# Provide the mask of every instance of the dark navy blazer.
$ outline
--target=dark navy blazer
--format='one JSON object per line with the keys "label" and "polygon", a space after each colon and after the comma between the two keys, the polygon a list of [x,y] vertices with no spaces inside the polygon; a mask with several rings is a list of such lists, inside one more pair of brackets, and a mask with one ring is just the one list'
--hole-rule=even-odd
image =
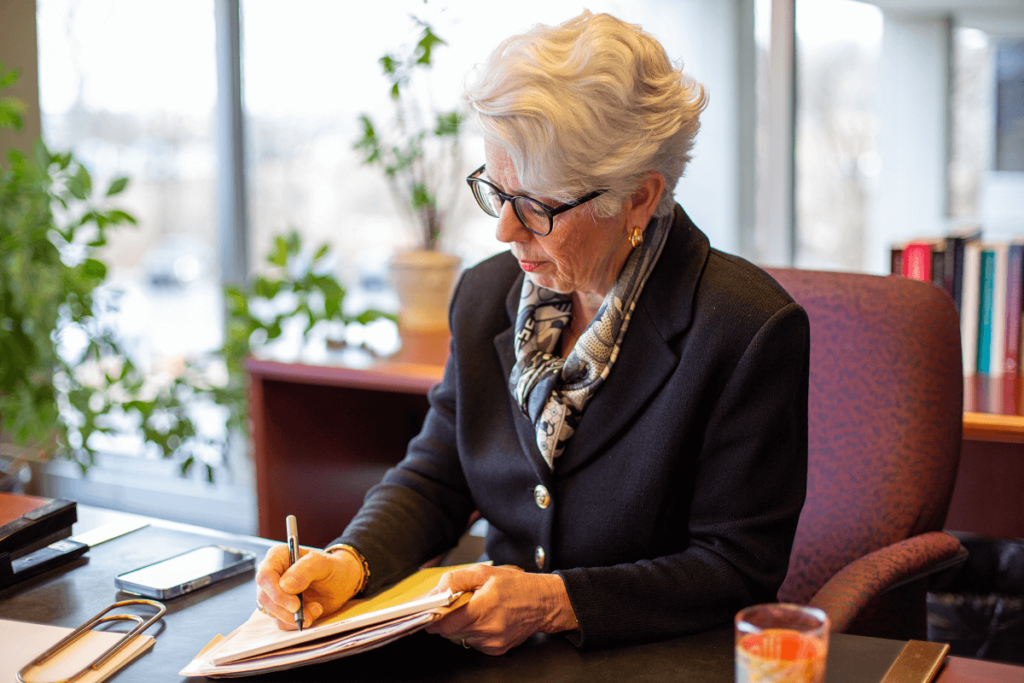
{"label": "dark navy blazer", "polygon": [[[744,605],[772,601],[783,580],[806,487],[809,330],[806,314],[769,275],[744,260],[716,251],[678,206],[667,243],[637,303],[618,358],[606,382],[587,405],[578,428],[551,472],[536,447],[534,429],[512,398],[507,381],[513,362],[513,330],[523,275],[511,253],[502,253],[464,272],[450,308],[451,350],[443,381],[429,393],[431,407],[420,435],[410,443],[406,458],[368,493],[361,511],[338,540],[361,549],[371,569],[371,590],[391,582],[455,544],[476,508],[489,522],[486,551],[495,563],[561,574],[581,628],[572,640],[588,646],[680,635],[727,622]],[[541,509],[534,496],[538,484],[549,491],[550,503]],[[544,550],[543,569],[537,568],[538,547]]]}

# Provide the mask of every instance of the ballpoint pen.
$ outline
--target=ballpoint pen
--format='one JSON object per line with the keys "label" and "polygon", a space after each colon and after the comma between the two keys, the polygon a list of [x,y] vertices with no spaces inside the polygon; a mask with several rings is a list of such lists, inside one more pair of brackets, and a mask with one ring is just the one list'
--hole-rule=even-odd
{"label": "ballpoint pen", "polygon": [[[296,519],[294,515],[290,515],[286,517],[287,535],[291,564],[293,565],[299,560],[299,545]],[[298,596],[300,603],[299,608],[294,617],[296,625],[299,631],[303,631],[304,611],[303,597],[301,593]]]}

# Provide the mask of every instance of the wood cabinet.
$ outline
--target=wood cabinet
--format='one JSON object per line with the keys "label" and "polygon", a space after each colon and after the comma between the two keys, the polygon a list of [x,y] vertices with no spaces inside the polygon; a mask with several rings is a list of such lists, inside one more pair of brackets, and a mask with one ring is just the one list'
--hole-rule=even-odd
{"label": "wood cabinet", "polygon": [[[357,511],[367,490],[404,456],[408,441],[418,433],[428,408],[426,393],[441,378],[448,353],[447,333],[407,338],[401,351],[395,358],[370,364],[364,368],[287,363],[249,359],[259,527],[260,536],[284,541],[284,517],[294,513],[300,520],[303,544],[322,547],[335,538]],[[960,467],[946,528],[997,537],[1024,537],[1024,385],[1019,378],[992,379],[981,376],[965,378],[964,436]]]}
{"label": "wood cabinet", "polygon": [[965,377],[964,396],[963,440],[960,465],[946,525],[947,529],[995,537],[1024,537],[1024,399],[1024,383],[1020,377],[993,378],[982,376]]}
{"label": "wood cabinet", "polygon": [[387,469],[403,457],[409,440],[418,433],[428,408],[426,393],[441,379],[448,352],[448,337],[446,333],[404,338],[402,351],[391,359],[372,363],[363,368],[276,362],[252,358],[248,360],[259,532],[261,537],[285,541],[285,517],[292,513],[299,519],[302,544],[321,548],[339,535],[357,511],[367,490],[379,481]]}

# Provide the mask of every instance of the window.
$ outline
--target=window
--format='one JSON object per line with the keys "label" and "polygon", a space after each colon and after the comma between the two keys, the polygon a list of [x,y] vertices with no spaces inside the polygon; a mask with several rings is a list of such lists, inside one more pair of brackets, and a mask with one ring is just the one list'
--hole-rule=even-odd
{"label": "window", "polygon": [[[71,150],[92,172],[95,187],[103,187],[118,175],[132,179],[127,190],[117,197],[118,204],[138,218],[138,228],[124,227],[113,233],[105,252],[113,288],[122,291],[116,325],[135,362],[157,380],[180,372],[182,359],[220,347],[222,336],[222,301],[216,253],[217,183],[215,29],[214,6],[212,0],[182,0],[140,3],[129,0],[37,0],[40,96],[43,136],[52,150]],[[51,463],[42,480],[46,495],[74,497],[78,501],[243,532],[255,530],[255,507],[251,491],[233,486],[216,450],[208,453],[208,462],[219,467],[217,488],[179,478],[176,463],[158,459],[133,433],[92,444],[105,453],[86,481],[77,479],[77,467],[65,462]],[[192,417],[202,430],[223,434],[224,425],[217,409],[204,409]],[[195,478],[204,479],[205,467],[193,467]],[[244,466],[229,473],[244,482]]]}
{"label": "window", "polygon": [[796,3],[797,69],[797,91],[795,177],[796,266],[801,268],[864,270],[864,236],[869,206],[882,161],[878,151],[879,105],[878,68],[882,29],[882,13],[877,7],[850,0],[822,0],[812,3]]}
{"label": "window", "polygon": [[1005,172],[1024,172],[1024,90],[1024,40],[1003,40],[998,43],[995,53],[996,87],[996,131],[995,170]]}
{"label": "window", "polygon": [[211,0],[136,3],[129,0],[38,0],[40,84],[43,136],[52,149],[70,149],[86,164],[100,186],[123,174],[132,180],[118,202],[138,219],[138,229],[124,228],[115,233],[105,252],[114,285],[125,292],[120,304],[119,330],[137,351],[136,361],[154,372],[171,370],[181,356],[217,348],[221,339],[221,309],[214,241],[216,218],[216,182],[214,14]]}
{"label": "window", "polygon": [[[434,105],[443,111],[455,108],[465,74],[505,37],[539,22],[556,24],[581,12],[578,2],[531,0],[517,5],[514,13],[463,0],[425,4],[420,0],[380,3],[302,2],[283,6],[264,0],[245,0],[242,4],[243,68],[252,255],[258,268],[274,237],[296,226],[310,243],[331,242],[344,281],[353,284],[366,275],[379,276],[389,255],[410,242],[400,212],[389,196],[379,169],[364,167],[352,147],[360,132],[357,119],[363,111],[382,121],[390,116],[389,90],[377,59],[412,42],[418,31],[412,15],[429,22],[448,45],[435,52],[429,92]],[[683,60],[686,69],[710,88],[713,103],[705,117],[692,164],[676,193],[699,226],[722,248],[736,249],[732,190],[735,148],[732,121],[731,51],[732,9],[695,1],[673,4],[670,9],[658,2],[604,2],[587,5],[592,12],[608,11],[657,35],[673,60]],[[507,248],[494,239],[494,222],[481,213],[460,180],[452,224],[456,230],[444,246],[456,252],[467,266]],[[480,165],[484,153],[480,140],[470,136],[464,147],[464,176]]]}
{"label": "window", "polygon": [[979,215],[980,193],[985,172],[991,167],[993,131],[993,57],[989,37],[982,31],[971,28],[959,28],[954,33],[954,68],[952,101],[953,145],[949,171],[950,197],[949,212],[953,218],[976,219]]}

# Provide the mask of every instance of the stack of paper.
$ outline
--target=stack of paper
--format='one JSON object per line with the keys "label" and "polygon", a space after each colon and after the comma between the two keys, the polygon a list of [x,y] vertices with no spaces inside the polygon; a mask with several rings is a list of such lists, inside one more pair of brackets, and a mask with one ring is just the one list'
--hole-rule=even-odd
{"label": "stack of paper", "polygon": [[303,631],[284,631],[279,628],[277,620],[258,611],[227,637],[217,636],[180,674],[184,676],[226,677],[281,670],[343,657],[379,647],[414,632],[469,601],[470,594],[454,594],[450,591],[428,596],[444,572],[450,571],[453,567],[437,567],[421,570],[389,589],[367,599],[350,601],[337,613],[321,620]]}

